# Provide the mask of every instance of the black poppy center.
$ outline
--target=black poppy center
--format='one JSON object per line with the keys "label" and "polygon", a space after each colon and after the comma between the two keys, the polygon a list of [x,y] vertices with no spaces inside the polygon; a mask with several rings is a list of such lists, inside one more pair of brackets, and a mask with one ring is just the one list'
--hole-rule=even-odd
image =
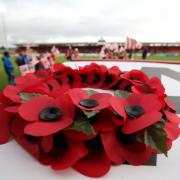
{"label": "black poppy center", "polygon": [[69,74],[67,75],[68,79],[68,83],[71,84],[74,82],[74,78],[72,74]]}
{"label": "black poppy center", "polygon": [[80,101],[79,104],[84,107],[87,108],[92,108],[98,106],[99,104],[96,100],[92,99],[84,99]]}
{"label": "black poppy center", "polygon": [[132,135],[127,135],[122,133],[120,129],[119,128],[116,132],[116,136],[119,142],[124,145],[130,145],[134,143],[134,139],[130,136]]}
{"label": "black poppy center", "polygon": [[101,79],[99,75],[97,74],[94,75],[94,79],[93,83],[98,83]]}
{"label": "black poppy center", "polygon": [[59,134],[55,134],[53,137],[53,143],[55,144],[53,144],[56,149],[67,149],[68,147],[67,139],[66,136],[61,133],[57,133]]}
{"label": "black poppy center", "polygon": [[140,106],[136,105],[132,105],[134,106],[129,106],[125,107],[125,110],[128,116],[132,118],[137,118],[138,117],[144,113],[144,109]]}
{"label": "black poppy center", "polygon": [[87,75],[85,74],[80,74],[81,82],[86,82],[87,79]]}
{"label": "black poppy center", "polygon": [[30,135],[25,135],[26,140],[32,143],[38,143],[39,141],[39,137],[35,137]]}
{"label": "black poppy center", "polygon": [[98,136],[97,136],[93,139],[86,141],[85,144],[88,149],[93,152],[100,152],[103,148],[102,142],[99,134]]}
{"label": "black poppy center", "polygon": [[62,113],[62,112],[59,108],[55,107],[50,107],[43,109],[40,113],[40,119],[43,121],[48,121],[46,122],[50,121],[51,122],[56,121],[61,117]]}
{"label": "black poppy center", "polygon": [[59,76],[63,73],[59,71],[58,71],[54,73],[55,75]]}
{"label": "black poppy center", "polygon": [[114,79],[114,77],[110,75],[107,75],[105,78],[105,84],[108,85],[112,83]]}

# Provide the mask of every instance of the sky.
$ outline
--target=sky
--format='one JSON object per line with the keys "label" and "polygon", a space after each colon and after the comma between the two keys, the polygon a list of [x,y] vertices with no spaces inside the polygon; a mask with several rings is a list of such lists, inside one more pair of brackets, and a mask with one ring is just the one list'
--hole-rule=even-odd
{"label": "sky", "polygon": [[125,41],[126,36],[132,37],[142,42],[180,42],[180,0],[28,0],[0,0],[0,12],[6,12],[4,13],[0,13],[0,44],[6,43],[5,42],[3,27],[5,28],[8,44],[21,43],[41,43],[76,42],[97,42],[102,36],[106,41],[110,42],[114,41],[121,42]]}

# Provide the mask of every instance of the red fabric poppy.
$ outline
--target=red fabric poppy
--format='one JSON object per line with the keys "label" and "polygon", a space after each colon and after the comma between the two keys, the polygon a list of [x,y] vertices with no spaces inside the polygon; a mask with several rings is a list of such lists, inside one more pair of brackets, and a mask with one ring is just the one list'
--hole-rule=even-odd
{"label": "red fabric poppy", "polygon": [[130,81],[133,83],[136,82],[146,82],[148,80],[148,76],[143,72],[139,70],[132,70],[128,72],[125,72],[125,73],[121,75],[121,77]]}
{"label": "red fabric poppy", "polygon": [[117,133],[119,133],[115,130],[111,131],[109,131],[107,132],[101,133],[101,138],[104,146],[105,152],[106,152],[108,157],[113,163],[118,164],[123,164],[126,160],[129,164],[134,165],[141,165],[147,163],[150,158],[152,154],[152,153],[148,147],[146,145],[136,142],[127,139],[127,135],[121,133],[118,137]]}
{"label": "red fabric poppy", "polygon": [[172,111],[176,111],[176,108],[174,104],[167,99],[169,98],[164,98],[164,100],[166,104]]}
{"label": "red fabric poppy", "polygon": [[136,82],[132,83],[135,85],[132,88],[132,92],[137,93],[153,93],[158,95],[159,96],[164,98],[165,90],[164,86],[162,84],[160,79],[156,77],[155,77],[153,78],[152,78],[148,80],[147,81],[142,83],[143,82]]}
{"label": "red fabric poppy", "polygon": [[70,87],[67,83],[63,84],[60,85],[57,80],[53,79],[55,78],[51,78],[47,80],[46,83],[48,85],[50,92],[49,91],[49,96],[51,96],[55,98],[61,95],[62,94],[64,94],[69,88],[70,90]]}
{"label": "red fabric poppy", "polygon": [[[90,111],[97,110],[101,110],[107,108],[109,105],[109,100],[111,96],[110,94],[104,93],[96,93],[90,96],[85,91],[81,89],[75,88],[77,89],[70,89],[67,93],[70,97],[75,105],[79,108],[83,110]],[[81,105],[81,102],[85,100],[91,100],[89,101],[93,100],[94,101],[91,107],[89,107]]]}
{"label": "red fabric poppy", "polygon": [[[126,121],[123,125],[122,129],[123,133],[129,134],[134,133],[143,129],[157,122],[162,118],[162,114],[158,111],[160,111],[162,107],[161,103],[156,95],[150,94],[145,95],[137,94],[133,94],[126,99],[125,99],[118,97],[112,97],[110,101],[111,106],[115,111],[117,113],[122,117],[125,122],[126,119]],[[129,109],[131,112],[128,113]],[[131,113],[136,113],[131,115]],[[152,103],[147,103],[147,102],[151,102]]]}
{"label": "red fabric poppy", "polygon": [[173,113],[169,111],[165,110],[164,112],[166,116],[167,120],[168,120],[173,123],[178,124],[180,124],[180,117],[174,113]]}
{"label": "red fabric poppy", "polygon": [[14,114],[7,112],[4,110],[4,107],[1,103],[0,105],[0,144],[3,144],[8,142],[11,136],[10,127],[9,129],[10,124],[14,117]]}
{"label": "red fabric poppy", "polygon": [[114,87],[120,80],[121,78],[119,76],[112,73],[108,73],[104,75],[105,79],[102,87],[104,89],[110,89]]}
{"label": "red fabric poppy", "polygon": [[52,169],[57,170],[63,170],[68,168],[72,166],[80,159],[85,156],[88,152],[87,148],[84,145],[82,141],[78,141],[73,139],[67,139],[67,146],[66,148],[62,150],[63,146],[58,152],[58,149],[56,149],[57,156],[54,156],[55,160],[53,161],[51,165]]}
{"label": "red fabric poppy", "polygon": [[[13,102],[17,103],[21,103],[22,100],[20,96],[20,93],[24,92],[25,93],[33,93],[44,94],[48,95],[49,93],[50,92],[48,87],[47,84],[44,83],[37,79],[30,80],[27,78],[26,80],[26,77],[19,77],[17,86],[12,86],[10,85],[5,88],[3,92],[4,96],[8,98]],[[25,81],[27,82],[24,82]]]}
{"label": "red fabric poppy", "polygon": [[79,75],[77,71],[78,70],[74,70],[71,68],[63,65],[57,64],[59,65],[55,65],[54,78],[61,84],[68,84],[71,88],[75,88],[80,86],[81,82],[80,76]]}
{"label": "red fabric poppy", "polygon": [[21,102],[21,99],[19,95],[20,91],[20,89],[15,86],[8,85],[10,86],[6,86],[6,87],[3,91],[3,95],[11,100],[12,102],[19,103]]}
{"label": "red fabric poppy", "polygon": [[28,152],[35,158],[40,162],[45,165],[49,165],[51,163],[51,159],[49,158],[47,153],[52,149],[53,143],[52,138],[51,136],[45,137],[40,138],[38,137],[29,136],[24,134],[24,129],[27,123],[27,122],[20,117],[21,116],[16,116],[16,117],[12,123],[11,127],[11,131],[16,141]]}
{"label": "red fabric poppy", "polygon": [[123,72],[119,69],[119,67],[118,66],[112,66],[112,67],[108,69],[108,73],[110,74],[114,74],[118,76]]}
{"label": "red fabric poppy", "polygon": [[81,80],[81,87],[85,87],[98,88],[102,87],[104,80],[105,80],[103,71],[105,70],[103,68],[98,65],[94,63],[93,63],[89,65],[79,69],[79,72],[78,70]]}
{"label": "red fabric poppy", "polygon": [[[49,97],[45,96],[41,96],[41,97],[34,98],[29,100],[29,101],[24,102],[19,109],[19,113],[22,118],[29,122],[26,126],[25,129],[25,133],[30,135],[37,136],[47,136],[57,132],[69,126],[73,121],[74,112],[74,108],[73,106],[67,97],[63,96],[61,96],[56,99]],[[44,110],[45,110],[45,114],[44,115],[42,114]],[[68,110],[71,109],[71,111]],[[42,115],[43,117],[40,116]]]}
{"label": "red fabric poppy", "polygon": [[110,170],[111,164],[109,159],[104,151],[100,137],[101,136],[97,136],[97,137],[91,140],[85,142],[86,146],[88,150],[88,154],[75,163],[73,166],[74,169],[84,175],[95,178],[103,176]]}
{"label": "red fabric poppy", "polygon": [[170,122],[166,122],[165,125],[165,130],[167,134],[167,138],[171,140],[175,140],[179,137],[180,133],[180,129],[178,125]]}
{"label": "red fabric poppy", "polygon": [[112,120],[112,112],[108,109],[107,109],[100,111],[94,118],[94,120],[92,117],[91,123],[94,128],[96,132],[103,132],[113,130],[116,125]]}

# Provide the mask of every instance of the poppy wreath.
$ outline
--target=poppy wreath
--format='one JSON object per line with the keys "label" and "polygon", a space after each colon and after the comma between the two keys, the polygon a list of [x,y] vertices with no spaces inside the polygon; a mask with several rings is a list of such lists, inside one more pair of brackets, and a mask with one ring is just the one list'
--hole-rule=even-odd
{"label": "poppy wreath", "polygon": [[172,146],[173,141],[177,139],[180,133],[179,125],[180,119],[176,114],[176,108],[168,99],[163,86],[159,78],[155,77],[150,78],[143,72],[139,70],[122,71],[116,66],[109,68],[103,65],[93,63],[77,69],[73,69],[62,64],[55,64],[53,72],[41,70],[34,74],[30,74],[16,79],[16,86],[7,86],[0,95],[0,144],[7,143],[12,137],[28,152],[38,161],[44,165],[49,166],[55,170],[63,170],[71,167],[75,170],[86,176],[98,178],[106,174],[110,169],[112,165],[120,165],[126,163],[136,166],[146,164],[154,154],[162,154],[167,155]]}

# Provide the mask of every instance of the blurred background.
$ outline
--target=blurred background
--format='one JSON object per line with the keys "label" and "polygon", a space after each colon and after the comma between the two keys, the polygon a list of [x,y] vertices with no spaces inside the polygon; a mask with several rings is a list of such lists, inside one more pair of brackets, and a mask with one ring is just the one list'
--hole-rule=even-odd
{"label": "blurred background", "polygon": [[[180,62],[180,20],[179,22],[180,13],[179,9],[180,5],[180,0],[139,0],[135,1],[131,0],[93,0],[89,1],[85,0],[33,0],[29,1],[23,0],[0,0],[0,56],[3,57],[3,52],[8,51],[9,55],[9,59],[13,67],[13,75],[16,76],[22,75],[28,69],[24,70],[21,66],[23,65],[34,66],[40,62],[44,68],[49,68],[51,64],[46,67],[47,61],[62,62],[69,60],[100,60],[104,59],[139,60],[170,62]],[[0,60],[0,90],[8,83],[8,76],[4,62]],[[19,59],[24,62],[19,64]]]}

